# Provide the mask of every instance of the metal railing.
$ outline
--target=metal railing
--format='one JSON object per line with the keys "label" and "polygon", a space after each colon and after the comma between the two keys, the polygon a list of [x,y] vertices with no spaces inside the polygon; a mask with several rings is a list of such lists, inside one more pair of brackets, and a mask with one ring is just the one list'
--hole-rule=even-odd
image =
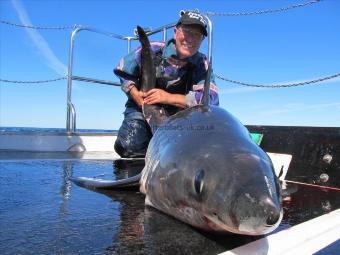
{"label": "metal railing", "polygon": [[[120,86],[121,84],[117,82],[107,81],[93,78],[77,76],[73,76],[73,60],[75,39],[77,34],[81,31],[87,31],[100,34],[106,36],[117,39],[127,41],[127,52],[129,53],[131,50],[131,41],[139,40],[137,36],[123,36],[105,31],[85,26],[76,25],[73,30],[71,34],[69,48],[69,59],[68,63],[67,84],[67,109],[66,128],[67,132],[76,132],[76,111],[75,107],[72,102],[72,82],[73,80],[116,86]],[[163,34],[163,41],[165,42],[167,39],[167,30],[174,27],[177,24],[174,22],[152,30],[146,32],[147,36],[162,32]],[[205,17],[207,20],[209,32],[208,37],[208,55],[209,63],[212,63],[212,23],[209,17],[206,14]]]}
{"label": "metal railing", "polygon": [[67,132],[75,132],[76,128],[76,110],[72,102],[72,81],[75,80],[87,82],[97,83],[111,85],[115,85],[119,86],[121,84],[114,82],[110,82],[87,77],[73,76],[73,60],[74,44],[76,36],[80,31],[88,31],[101,34],[110,37],[122,40],[127,40],[125,37],[112,33],[96,29],[89,27],[76,25],[71,35],[70,42],[68,67],[67,80],[67,109],[66,128]]}

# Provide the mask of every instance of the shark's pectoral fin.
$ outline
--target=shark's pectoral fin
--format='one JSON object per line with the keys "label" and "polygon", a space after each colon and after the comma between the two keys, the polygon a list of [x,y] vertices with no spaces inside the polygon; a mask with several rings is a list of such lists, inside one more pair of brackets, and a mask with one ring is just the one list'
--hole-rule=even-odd
{"label": "shark's pectoral fin", "polygon": [[162,106],[158,105],[143,105],[143,114],[150,127],[151,127],[152,133],[154,133],[160,125],[164,123],[168,118],[169,117],[166,111]]}
{"label": "shark's pectoral fin", "polygon": [[95,178],[87,177],[71,177],[70,180],[77,185],[83,187],[91,189],[123,189],[135,187],[138,187],[141,174],[125,179],[117,180],[107,180]]}

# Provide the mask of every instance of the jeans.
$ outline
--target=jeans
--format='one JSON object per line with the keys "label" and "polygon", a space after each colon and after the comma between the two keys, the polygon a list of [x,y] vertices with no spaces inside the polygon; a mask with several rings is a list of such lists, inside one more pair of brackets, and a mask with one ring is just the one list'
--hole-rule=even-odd
{"label": "jeans", "polygon": [[122,157],[128,158],[145,157],[146,151],[150,140],[152,136],[151,130],[148,124],[145,120],[141,112],[136,112],[138,111],[133,112],[125,111],[124,115],[124,119],[120,128],[118,132],[117,138],[114,147],[116,152]]}

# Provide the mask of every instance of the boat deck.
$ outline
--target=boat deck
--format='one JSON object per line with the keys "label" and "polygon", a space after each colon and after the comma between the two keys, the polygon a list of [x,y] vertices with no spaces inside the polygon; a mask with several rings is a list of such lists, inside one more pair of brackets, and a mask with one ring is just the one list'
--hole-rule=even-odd
{"label": "boat deck", "polygon": [[[156,210],[144,205],[144,197],[136,190],[96,192],[78,187],[69,181],[69,176],[96,176],[107,179],[118,179],[134,175],[140,171],[143,165],[142,161],[114,161],[111,153],[39,153],[0,151],[0,211],[1,215],[0,226],[0,254],[7,254],[220,254],[250,254],[254,252],[258,254],[289,254],[300,249],[305,252],[298,254],[336,254],[340,249],[339,235],[340,231],[340,202],[338,190],[288,183],[284,184],[284,217],[278,229],[268,236],[250,237],[234,235],[211,235],[193,228]],[[291,241],[289,245],[285,243],[290,237]]]}

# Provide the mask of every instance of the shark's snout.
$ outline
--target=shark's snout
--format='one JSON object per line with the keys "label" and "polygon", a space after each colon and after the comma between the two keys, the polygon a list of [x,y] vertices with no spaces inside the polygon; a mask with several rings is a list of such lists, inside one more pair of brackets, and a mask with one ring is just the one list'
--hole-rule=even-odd
{"label": "shark's snout", "polygon": [[282,208],[280,202],[275,198],[266,195],[258,196],[257,197],[258,191],[257,194],[251,194],[247,193],[240,196],[236,199],[232,210],[233,220],[235,226],[240,233],[245,233],[253,235],[260,235],[265,234],[275,229],[280,222],[282,217]]}

